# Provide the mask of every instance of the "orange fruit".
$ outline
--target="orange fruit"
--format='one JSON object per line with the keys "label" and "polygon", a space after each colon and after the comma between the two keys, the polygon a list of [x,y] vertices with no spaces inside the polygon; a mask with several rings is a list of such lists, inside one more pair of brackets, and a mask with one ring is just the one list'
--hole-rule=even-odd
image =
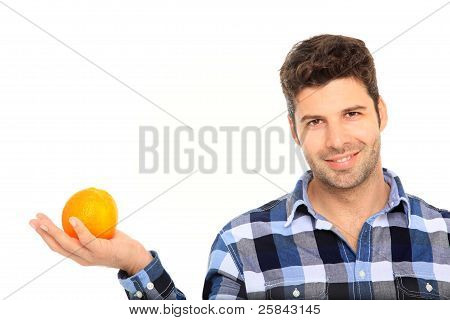
{"label": "orange fruit", "polygon": [[97,237],[107,239],[111,239],[114,235],[118,218],[118,214],[116,204],[114,200],[110,194],[103,190],[94,188],[89,188],[80,191],[71,196],[65,205],[62,215],[62,225],[65,232],[70,236],[74,238],[79,238],[69,222],[69,218],[73,216],[81,220],[91,233]]}

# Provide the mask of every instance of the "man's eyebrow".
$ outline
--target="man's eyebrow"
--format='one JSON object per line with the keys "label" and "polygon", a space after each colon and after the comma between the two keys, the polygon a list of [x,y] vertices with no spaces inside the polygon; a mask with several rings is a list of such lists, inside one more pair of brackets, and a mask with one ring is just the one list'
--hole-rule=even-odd
{"label": "man's eyebrow", "polygon": [[[346,113],[358,110],[364,110],[368,108],[365,106],[359,105],[355,105],[342,110],[341,109],[341,113]],[[300,123],[302,123],[307,120],[312,119],[321,119],[324,117],[320,115],[306,115],[301,118]]]}
{"label": "man's eyebrow", "polygon": [[342,113],[345,113],[357,110],[363,110],[368,108],[366,106],[358,105],[354,105],[354,106],[347,108],[343,110],[342,109]]}

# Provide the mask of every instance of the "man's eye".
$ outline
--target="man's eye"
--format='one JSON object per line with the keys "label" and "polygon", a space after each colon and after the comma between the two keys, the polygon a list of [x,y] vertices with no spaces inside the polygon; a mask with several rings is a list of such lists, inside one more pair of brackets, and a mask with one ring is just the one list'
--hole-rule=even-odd
{"label": "man's eye", "polygon": [[349,117],[356,117],[354,116],[361,114],[358,112],[349,112],[346,114],[351,116]]}
{"label": "man's eye", "polygon": [[319,119],[315,119],[313,120],[312,120],[308,122],[308,126],[314,127],[314,126],[318,125],[321,120]]}

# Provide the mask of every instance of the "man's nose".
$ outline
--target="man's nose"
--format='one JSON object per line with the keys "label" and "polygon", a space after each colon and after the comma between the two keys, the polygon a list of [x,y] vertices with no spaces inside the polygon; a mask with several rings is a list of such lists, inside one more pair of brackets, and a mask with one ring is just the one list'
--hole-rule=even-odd
{"label": "man's nose", "polygon": [[351,141],[350,136],[347,130],[343,125],[338,122],[331,123],[331,121],[328,125],[326,139],[326,146],[333,149],[340,150],[343,152],[344,148],[345,145],[350,143]]}

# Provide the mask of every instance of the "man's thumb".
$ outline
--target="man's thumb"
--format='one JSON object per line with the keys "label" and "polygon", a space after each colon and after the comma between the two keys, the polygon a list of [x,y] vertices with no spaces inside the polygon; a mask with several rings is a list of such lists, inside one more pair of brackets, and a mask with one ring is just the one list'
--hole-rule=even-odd
{"label": "man's thumb", "polygon": [[80,241],[83,245],[88,246],[90,245],[88,244],[94,240],[95,240],[95,236],[90,233],[90,232],[80,219],[73,217],[73,216],[69,218],[69,222],[72,226],[77,234]]}

